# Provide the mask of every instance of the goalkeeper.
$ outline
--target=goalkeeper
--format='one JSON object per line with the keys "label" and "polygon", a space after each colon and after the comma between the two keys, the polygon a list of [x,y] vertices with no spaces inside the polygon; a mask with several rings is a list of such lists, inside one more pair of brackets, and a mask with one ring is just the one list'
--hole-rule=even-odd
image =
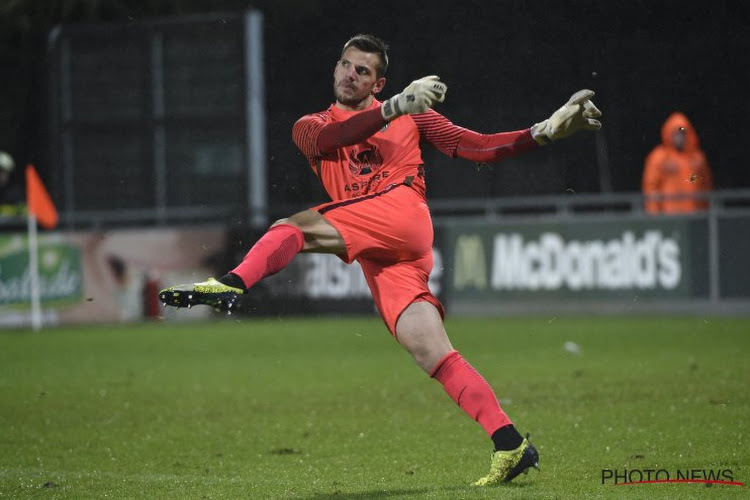
{"label": "goalkeeper", "polygon": [[429,142],[445,155],[481,162],[495,162],[567,136],[578,130],[599,130],[601,113],[591,101],[593,91],[581,90],[549,118],[524,130],[485,135],[455,125],[431,108],[445,99],[447,87],[436,75],[415,80],[400,93],[381,103],[376,97],[385,87],[388,62],[386,43],[372,35],[357,35],[346,42],[333,73],[335,101],[328,109],[301,117],[293,127],[292,136],[332,200],[275,222],[236,268],[217,280],[168,288],[159,293],[164,304],[184,308],[201,303],[230,312],[238,296],[247,292],[256,282],[285,268],[298,252],[333,253],[348,263],[359,261],[378,309],[390,333],[412,355],[417,365],[439,382],[454,401],[487,432],[494,445],[489,474],[475,482],[479,485],[492,485],[509,481],[538,462],[538,451],[516,429],[485,380],[453,347],[444,328],[444,308],[427,287],[432,264],[433,227],[425,196],[425,176],[419,141]]}

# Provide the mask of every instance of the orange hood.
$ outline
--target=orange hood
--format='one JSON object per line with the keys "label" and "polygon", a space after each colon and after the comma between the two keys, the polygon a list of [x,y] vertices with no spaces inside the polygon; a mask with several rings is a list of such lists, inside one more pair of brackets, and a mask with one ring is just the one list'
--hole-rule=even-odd
{"label": "orange hood", "polygon": [[663,144],[674,150],[673,135],[675,131],[682,127],[686,130],[686,143],[684,151],[687,152],[694,151],[699,149],[699,142],[697,134],[691,123],[685,115],[679,112],[675,112],[669,116],[662,126],[661,135]]}

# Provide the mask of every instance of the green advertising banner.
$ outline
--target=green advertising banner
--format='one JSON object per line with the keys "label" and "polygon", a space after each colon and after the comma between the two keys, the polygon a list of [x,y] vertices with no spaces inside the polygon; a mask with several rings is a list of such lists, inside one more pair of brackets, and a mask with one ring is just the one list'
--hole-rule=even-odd
{"label": "green advertising banner", "polygon": [[[76,302],[82,297],[82,268],[81,251],[77,247],[53,237],[41,237],[39,248],[39,278],[41,301]],[[0,236],[0,305],[28,305],[30,300],[31,284],[29,252],[27,238],[19,235],[12,236]]]}
{"label": "green advertising banner", "polygon": [[[131,321],[162,317],[190,320],[206,319],[214,312],[209,308],[186,311],[167,310],[161,307],[157,295],[160,288],[168,284],[194,282],[214,274],[213,263],[225,256],[226,232],[225,228],[189,228],[127,229],[108,231],[46,232],[39,235],[38,262],[43,325]],[[0,235],[0,328],[8,327],[21,328],[30,326],[31,288],[28,241],[25,232]]]}
{"label": "green advertising banner", "polygon": [[448,220],[441,223],[446,272],[446,292],[451,302],[480,302],[498,299],[527,301],[556,299],[634,299],[652,297],[666,299],[708,297],[708,242],[706,221],[694,219],[654,220],[643,219],[599,218],[592,220],[578,219],[562,222],[496,222],[484,220]]}

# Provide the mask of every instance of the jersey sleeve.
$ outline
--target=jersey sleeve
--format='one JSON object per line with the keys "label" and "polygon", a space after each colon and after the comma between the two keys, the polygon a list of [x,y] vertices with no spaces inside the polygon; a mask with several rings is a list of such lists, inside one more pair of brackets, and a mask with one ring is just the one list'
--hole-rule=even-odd
{"label": "jersey sleeve", "polygon": [[294,142],[303,154],[312,164],[323,155],[318,146],[318,138],[323,128],[330,122],[330,118],[322,113],[314,113],[302,117],[295,123],[292,129],[292,138]]}
{"label": "jersey sleeve", "polygon": [[295,125],[292,132],[294,141],[303,153],[309,158],[318,158],[332,154],[339,148],[356,144],[370,137],[386,125],[378,106],[368,110],[357,113],[343,121],[334,122],[328,114],[319,114],[307,115],[300,119]]}
{"label": "jersey sleeve", "polygon": [[421,139],[431,144],[440,152],[450,157],[455,157],[460,138],[466,129],[455,125],[448,118],[431,109],[424,113],[411,115],[418,128]]}
{"label": "jersey sleeve", "polygon": [[433,110],[429,110],[424,114],[411,115],[418,127],[421,138],[435,146],[439,151],[450,157],[457,157],[479,162],[496,162],[508,157],[533,149],[538,145],[531,135],[530,129],[490,134],[482,134],[456,125],[442,115]]}
{"label": "jersey sleeve", "polygon": [[530,128],[521,130],[488,134],[482,134],[469,130],[465,130],[461,137],[456,150],[456,156],[477,162],[497,162],[509,157],[537,148],[539,144],[533,139]]}

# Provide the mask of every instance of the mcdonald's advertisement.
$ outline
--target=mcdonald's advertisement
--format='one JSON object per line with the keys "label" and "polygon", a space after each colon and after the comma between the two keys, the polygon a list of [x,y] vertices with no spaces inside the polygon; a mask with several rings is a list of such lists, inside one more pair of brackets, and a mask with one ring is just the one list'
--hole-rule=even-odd
{"label": "mcdonald's advertisement", "polygon": [[583,221],[577,218],[575,222],[545,223],[492,223],[481,221],[465,221],[441,224],[448,300],[454,305],[463,301],[502,300],[589,299],[615,299],[642,297],[686,299],[708,297],[708,242],[706,221],[690,220],[601,220]]}

